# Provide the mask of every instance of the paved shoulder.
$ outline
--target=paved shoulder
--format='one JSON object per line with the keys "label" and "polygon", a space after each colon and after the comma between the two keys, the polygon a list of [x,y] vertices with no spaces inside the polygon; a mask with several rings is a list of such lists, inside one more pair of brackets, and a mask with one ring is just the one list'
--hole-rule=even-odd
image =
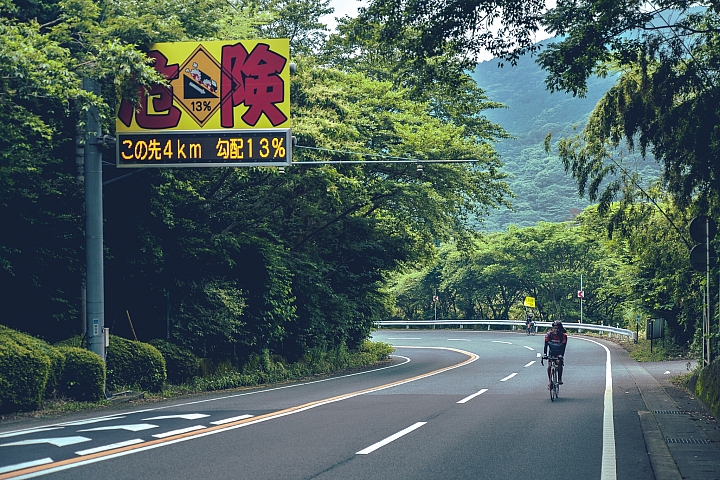
{"label": "paved shoulder", "polygon": [[700,401],[683,389],[671,383],[670,378],[689,372],[687,361],[679,361],[640,363],[631,358],[624,349],[616,348],[615,357],[628,371],[640,392],[645,408],[638,412],[649,459],[656,479],[677,479],[720,480],[720,430],[716,419],[709,415],[706,408]]}

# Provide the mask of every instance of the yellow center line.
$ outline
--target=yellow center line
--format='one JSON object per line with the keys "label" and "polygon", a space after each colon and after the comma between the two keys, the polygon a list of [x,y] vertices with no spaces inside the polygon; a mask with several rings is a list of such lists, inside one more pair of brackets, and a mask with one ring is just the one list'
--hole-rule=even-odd
{"label": "yellow center line", "polygon": [[125,455],[133,452],[146,450],[174,443],[246,426],[285,416],[354,397],[398,386],[425,378],[472,363],[479,358],[476,354],[459,349],[442,347],[396,346],[394,348],[431,349],[436,349],[452,351],[467,355],[469,358],[460,363],[415,376],[389,383],[316,401],[311,402],[270,413],[211,427],[196,431],[188,432],[160,439],[150,440],[145,442],[87,455],[80,457],[75,457],[55,462],[0,474],[0,480],[16,478],[28,475],[28,478],[70,468],[75,467],[113,457]]}

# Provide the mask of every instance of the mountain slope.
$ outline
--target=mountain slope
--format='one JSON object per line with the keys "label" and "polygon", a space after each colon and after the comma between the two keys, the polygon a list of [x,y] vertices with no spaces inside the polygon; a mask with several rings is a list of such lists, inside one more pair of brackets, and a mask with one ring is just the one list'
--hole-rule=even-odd
{"label": "mountain slope", "polygon": [[[510,175],[509,184],[516,197],[512,202],[516,212],[511,212],[505,209],[493,211],[485,221],[486,231],[504,231],[511,223],[522,227],[533,225],[540,221],[559,222],[569,220],[589,204],[588,199],[578,197],[576,181],[565,172],[561,160],[551,152],[550,156],[544,152],[543,143],[547,133],[552,133],[553,141],[572,135],[582,129],[597,102],[614,83],[614,78],[591,78],[588,82],[588,95],[584,98],[574,97],[570,94],[548,92],[545,87],[545,74],[535,62],[533,58],[523,56],[515,67],[507,65],[499,69],[497,59],[479,63],[473,75],[480,88],[484,89],[490,99],[505,104],[507,108],[484,112],[488,119],[499,124],[516,138],[501,141],[496,146],[505,164],[504,171]],[[653,178],[660,167],[651,159],[643,162],[641,168],[649,168]]]}

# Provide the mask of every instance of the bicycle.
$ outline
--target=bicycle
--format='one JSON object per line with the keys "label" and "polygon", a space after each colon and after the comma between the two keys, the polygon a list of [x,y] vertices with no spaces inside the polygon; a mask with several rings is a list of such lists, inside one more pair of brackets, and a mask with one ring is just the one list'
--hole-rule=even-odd
{"label": "bicycle", "polygon": [[541,365],[544,365],[544,360],[548,359],[550,363],[550,370],[551,368],[550,377],[551,381],[550,386],[550,398],[552,402],[559,397],[559,390],[560,384],[558,378],[558,369],[560,358],[553,356],[543,356],[541,360]]}
{"label": "bicycle", "polygon": [[526,325],[526,331],[527,335],[535,335],[535,333],[533,329],[534,327],[534,322],[530,322],[530,323]]}

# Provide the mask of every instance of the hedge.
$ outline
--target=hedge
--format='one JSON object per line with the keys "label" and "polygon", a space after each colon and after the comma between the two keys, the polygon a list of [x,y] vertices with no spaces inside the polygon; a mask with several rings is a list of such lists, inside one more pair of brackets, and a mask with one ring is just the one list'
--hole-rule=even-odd
{"label": "hedge", "polygon": [[42,404],[45,394],[47,382],[51,366],[49,357],[41,351],[28,348],[15,340],[13,335],[2,334],[0,338],[0,413],[6,413],[39,409]]}
{"label": "hedge", "polygon": [[48,357],[50,364],[47,381],[45,387],[44,398],[50,398],[55,394],[64,368],[64,357],[62,353],[46,342],[42,340],[0,325],[0,338],[8,338],[20,345],[30,350],[35,351]]}
{"label": "hedge", "polygon": [[197,375],[200,369],[200,360],[191,352],[165,340],[159,339],[155,339],[148,342],[160,351],[164,358],[166,363],[167,377],[168,382],[174,384],[178,385],[189,381]]}
{"label": "hedge", "polygon": [[128,387],[157,392],[161,391],[167,377],[165,360],[157,348],[147,343],[128,340],[121,337],[110,335],[110,344],[106,350],[107,388],[114,391]]}
{"label": "hedge", "polygon": [[59,385],[59,392],[68,397],[80,401],[87,401],[94,402],[103,399],[106,376],[105,364],[97,354],[86,349],[68,346],[61,346],[57,348],[65,357],[65,367]]}

